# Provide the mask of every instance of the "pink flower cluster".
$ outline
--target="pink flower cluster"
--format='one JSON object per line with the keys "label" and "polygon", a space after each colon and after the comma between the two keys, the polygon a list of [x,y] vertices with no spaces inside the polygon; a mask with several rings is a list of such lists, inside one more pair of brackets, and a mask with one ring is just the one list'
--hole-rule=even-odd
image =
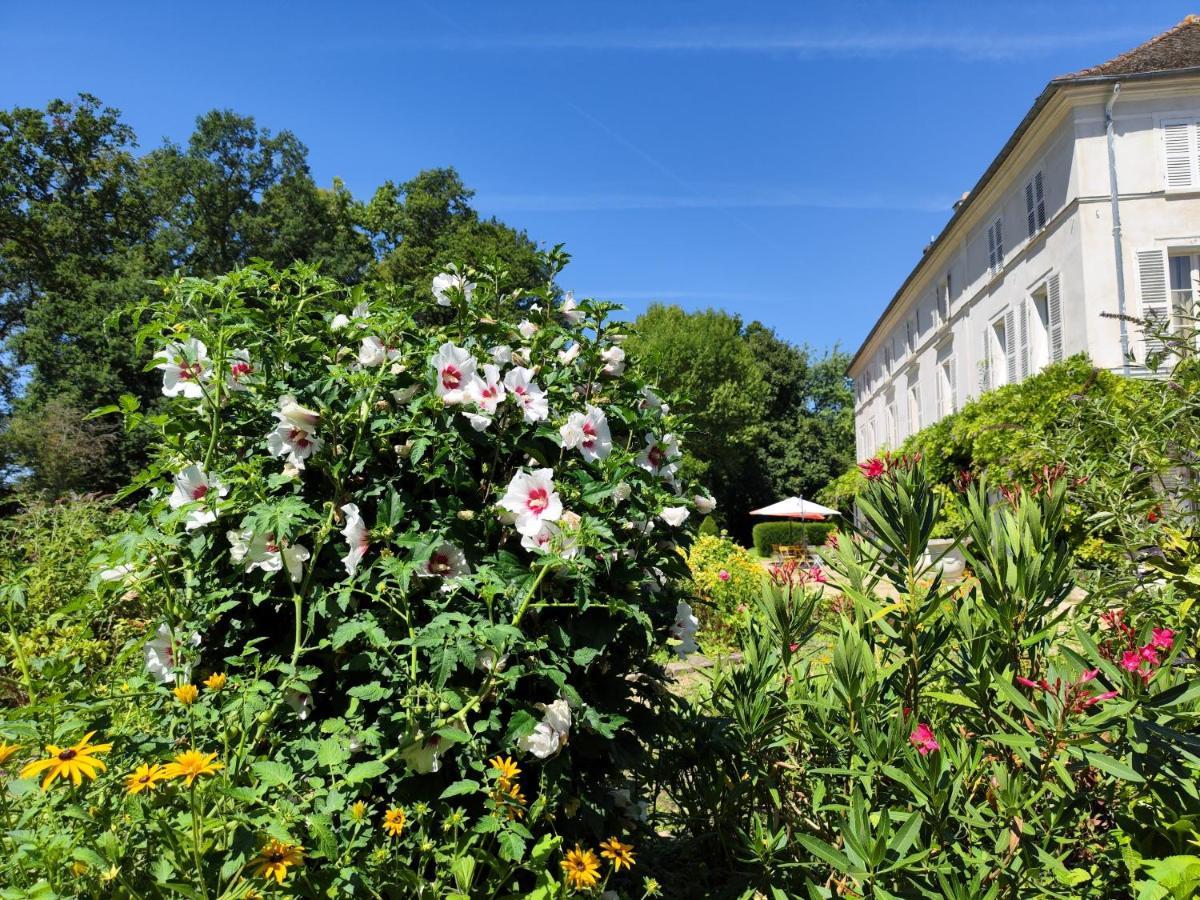
{"label": "pink flower cluster", "polygon": [[806,567],[801,566],[797,559],[788,559],[770,566],[768,570],[769,575],[774,584],[780,587],[792,587],[827,583],[828,578],[821,566],[816,564]]}
{"label": "pink flower cluster", "polygon": [[1143,644],[1138,642],[1134,628],[1124,621],[1124,610],[1118,609],[1104,613],[1101,617],[1103,624],[1115,634],[1101,647],[1102,654],[1108,659],[1117,662],[1122,669],[1138,676],[1146,683],[1152,679],[1162,661],[1160,654],[1170,652],[1174,645],[1175,634],[1171,629],[1156,627],[1152,629],[1150,641]]}
{"label": "pink flower cluster", "polygon": [[940,746],[929,724],[922,722],[910,734],[910,742],[917,750],[921,756],[926,756],[932,752],[939,750]]}
{"label": "pink flower cluster", "polygon": [[1099,673],[1098,669],[1084,671],[1076,681],[1064,684],[1061,679],[1056,679],[1052,686],[1045,678],[1037,681],[1017,675],[1016,681],[1022,685],[1059,699],[1068,715],[1078,715],[1095,705],[1118,696],[1120,691],[1112,690],[1093,695],[1086,685],[1095,679]]}

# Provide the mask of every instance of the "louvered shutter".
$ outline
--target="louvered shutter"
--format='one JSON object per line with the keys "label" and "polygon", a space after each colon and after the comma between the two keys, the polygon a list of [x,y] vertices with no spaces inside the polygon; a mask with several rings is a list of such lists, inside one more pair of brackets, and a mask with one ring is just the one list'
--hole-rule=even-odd
{"label": "louvered shutter", "polygon": [[1018,316],[1018,351],[1019,373],[1022,380],[1028,377],[1030,373],[1030,354],[1029,337],[1028,304],[1027,300],[1022,300],[1019,305]]}
{"label": "louvered shutter", "polygon": [[996,247],[994,230],[994,226],[989,226],[987,230],[989,261],[989,269],[994,272],[998,269],[997,260]]}
{"label": "louvered shutter", "polygon": [[1017,346],[1018,338],[1016,326],[1016,318],[1015,311],[1010,307],[1005,313],[1005,330],[1007,383],[1012,384],[1018,382],[1018,362]]}
{"label": "louvered shutter", "polygon": [[1025,198],[1027,210],[1027,236],[1032,237],[1036,231],[1036,220],[1034,190],[1034,183],[1031,181],[1025,185]]}
{"label": "louvered shutter", "polygon": [[1197,177],[1198,153],[1200,149],[1200,122],[1174,122],[1162,124],[1165,149],[1166,169],[1166,189],[1184,189],[1196,186],[1200,181]]}
{"label": "louvered shutter", "polygon": [[957,363],[956,359],[952,357],[946,364],[945,368],[947,379],[947,386],[949,395],[948,412],[953,414],[957,409],[957,379],[956,375]]}
{"label": "louvered shutter", "polygon": [[1003,265],[1004,257],[1004,246],[1002,228],[1002,220],[998,218],[994,223],[997,266],[997,270]]}
{"label": "louvered shutter", "polygon": [[1064,359],[1063,317],[1060,282],[1060,278],[1057,273],[1050,276],[1047,287],[1048,338],[1049,350],[1049,357],[1051,362],[1058,362]]}
{"label": "louvered shutter", "polygon": [[[1167,277],[1167,255],[1165,250],[1159,249],[1138,250],[1136,254],[1141,306],[1141,315],[1148,325],[1162,330],[1169,322],[1169,295]],[[1147,335],[1145,339],[1145,348],[1147,353],[1163,351],[1164,347],[1160,339]]]}
{"label": "louvered shutter", "polygon": [[1045,226],[1046,220],[1046,213],[1044,191],[1044,181],[1042,172],[1038,171],[1035,175],[1034,180],[1034,186],[1035,206],[1037,221],[1037,226],[1039,229]]}
{"label": "louvered shutter", "polygon": [[935,401],[936,405],[935,418],[939,418],[944,415],[945,409],[945,399],[944,380],[940,365],[935,370]]}
{"label": "louvered shutter", "polygon": [[979,373],[980,371],[979,385],[981,393],[990,390],[992,378],[991,373],[992,364],[991,353],[991,325],[985,325],[982,334],[980,362]]}

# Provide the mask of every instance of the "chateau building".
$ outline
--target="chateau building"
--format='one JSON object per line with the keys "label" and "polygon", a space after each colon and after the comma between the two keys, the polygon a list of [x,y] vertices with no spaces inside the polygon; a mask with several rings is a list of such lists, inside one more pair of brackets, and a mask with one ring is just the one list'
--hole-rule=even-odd
{"label": "chateau building", "polygon": [[1105,63],[1051,80],[977,183],[956,205],[952,216],[897,291],[852,360],[849,372],[855,383],[857,449],[860,460],[897,445],[909,435],[959,408],[966,400],[998,386],[1019,381],[1051,363],[1085,351],[1096,365],[1130,375],[1144,374],[1145,340],[1139,329],[1103,312],[1168,321],[1200,300],[1200,16],[1190,16],[1176,27]]}

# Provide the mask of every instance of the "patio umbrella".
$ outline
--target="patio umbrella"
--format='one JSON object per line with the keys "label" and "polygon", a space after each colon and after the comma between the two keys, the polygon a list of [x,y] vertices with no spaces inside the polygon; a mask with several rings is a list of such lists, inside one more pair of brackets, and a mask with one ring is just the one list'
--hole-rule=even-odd
{"label": "patio umbrella", "polygon": [[834,515],[841,515],[838,511],[798,497],[790,497],[786,499],[750,512],[752,515],[820,521]]}

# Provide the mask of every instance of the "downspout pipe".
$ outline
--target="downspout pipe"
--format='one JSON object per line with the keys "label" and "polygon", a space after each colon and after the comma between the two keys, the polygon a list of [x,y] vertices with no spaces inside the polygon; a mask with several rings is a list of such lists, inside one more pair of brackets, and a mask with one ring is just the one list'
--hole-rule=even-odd
{"label": "downspout pipe", "polygon": [[1126,376],[1130,376],[1130,365],[1129,360],[1130,348],[1126,312],[1126,301],[1120,211],[1115,149],[1113,108],[1121,90],[1121,82],[1116,82],[1113,86],[1111,94],[1105,105],[1105,122],[1110,192],[1110,198],[1117,296],[1122,364],[1122,373]]}

